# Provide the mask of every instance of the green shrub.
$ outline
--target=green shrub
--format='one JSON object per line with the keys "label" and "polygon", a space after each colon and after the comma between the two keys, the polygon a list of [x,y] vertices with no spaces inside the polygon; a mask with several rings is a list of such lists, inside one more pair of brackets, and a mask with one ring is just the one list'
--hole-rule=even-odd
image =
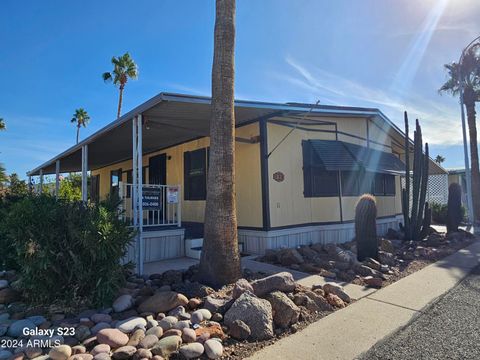
{"label": "green shrub", "polygon": [[133,237],[133,231],[119,219],[118,214],[110,203],[103,203],[96,205],[57,199],[48,195],[39,196],[29,196],[12,205],[3,223],[3,227],[7,241],[11,241],[20,270],[20,286],[26,299],[33,304],[48,304],[54,302],[67,306],[90,305],[99,306],[110,302],[124,281],[124,267],[119,263]]}
{"label": "green shrub", "polygon": [[[432,219],[435,223],[440,224],[446,224],[447,220],[447,217],[448,207],[445,203],[444,205],[436,203],[432,203],[431,205],[432,213]],[[462,221],[464,221],[466,217],[466,210],[464,206],[462,206],[461,209],[461,217]]]}

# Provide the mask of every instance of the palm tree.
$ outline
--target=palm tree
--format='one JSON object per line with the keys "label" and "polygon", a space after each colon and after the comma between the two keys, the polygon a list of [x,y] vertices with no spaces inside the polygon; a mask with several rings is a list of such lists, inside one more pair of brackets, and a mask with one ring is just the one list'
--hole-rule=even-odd
{"label": "palm tree", "polygon": [[437,155],[435,159],[435,162],[440,165],[445,161],[445,158],[443,156],[439,155]]}
{"label": "palm tree", "polygon": [[3,118],[0,118],[0,131],[2,131],[6,130],[6,126],[5,122]]}
{"label": "palm tree", "polygon": [[71,123],[75,123],[77,127],[76,140],[77,145],[79,141],[79,134],[81,126],[86,127],[89,122],[90,118],[90,117],[87,112],[82,108],[78,108],[80,109],[76,109],[74,114],[71,120]]}
{"label": "palm tree", "polygon": [[235,15],[235,0],[216,0],[216,16],[214,34],[214,52],[212,74],[212,116],[210,122],[210,155],[204,228],[204,238],[200,263],[199,275],[202,280],[213,285],[218,286],[236,281],[241,276],[240,257],[238,247],[235,190],[235,173],[234,169],[235,157],[234,78]]}
{"label": "palm tree", "polygon": [[119,87],[119,98],[117,115],[117,119],[120,117],[123,97],[123,92],[128,79],[132,79],[134,80],[138,78],[138,67],[127,51],[123,56],[116,57],[112,57],[111,61],[114,67],[112,72],[107,72],[103,73],[102,77],[105,82],[113,82],[114,85]]}
{"label": "palm tree", "polygon": [[465,54],[461,64],[455,63],[445,65],[448,75],[448,79],[445,83],[439,90],[440,93],[446,92],[456,96],[460,94],[460,76],[462,76],[464,92],[463,101],[465,105],[469,130],[471,161],[472,192],[474,216],[477,220],[480,216],[480,179],[479,160],[477,138],[476,119],[475,102],[480,100],[480,58],[478,52],[480,48],[480,43],[472,46]]}

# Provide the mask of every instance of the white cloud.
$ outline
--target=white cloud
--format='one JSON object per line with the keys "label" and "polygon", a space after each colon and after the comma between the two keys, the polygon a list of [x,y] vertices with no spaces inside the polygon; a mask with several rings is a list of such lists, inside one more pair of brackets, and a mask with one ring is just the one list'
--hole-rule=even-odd
{"label": "white cloud", "polygon": [[310,92],[309,96],[320,98],[323,104],[327,101],[333,104],[349,106],[377,107],[402,129],[403,127],[403,113],[406,109],[412,122],[416,117],[420,120],[425,138],[430,144],[443,145],[456,145],[462,142],[460,117],[458,109],[447,106],[441,103],[441,98],[436,102],[424,99],[411,91],[405,98],[401,99],[386,91],[379,88],[372,88],[357,82],[312,66],[307,67],[288,55],[286,62],[294,69],[294,74],[276,74],[277,78],[304,91]]}

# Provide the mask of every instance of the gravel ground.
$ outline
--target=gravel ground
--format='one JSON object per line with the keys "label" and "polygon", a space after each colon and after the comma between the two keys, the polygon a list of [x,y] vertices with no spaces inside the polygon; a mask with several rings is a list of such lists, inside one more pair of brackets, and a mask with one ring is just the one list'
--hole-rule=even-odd
{"label": "gravel ground", "polygon": [[480,267],[477,267],[471,274],[456,287],[449,292],[408,325],[372,348],[359,358],[363,360],[378,359],[391,359],[399,360],[406,359],[480,359]]}

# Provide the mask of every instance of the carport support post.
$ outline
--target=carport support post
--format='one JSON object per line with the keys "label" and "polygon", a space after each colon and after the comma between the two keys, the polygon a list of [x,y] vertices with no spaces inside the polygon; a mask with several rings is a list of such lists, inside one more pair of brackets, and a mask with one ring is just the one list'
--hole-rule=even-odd
{"label": "carport support post", "polygon": [[87,202],[88,198],[88,194],[87,189],[88,189],[87,182],[88,162],[88,145],[84,145],[83,147],[82,145],[82,183],[81,181],[82,187],[81,185],[82,200],[83,202]]}
{"label": "carport support post", "polygon": [[59,189],[60,181],[59,183],[60,169],[60,160],[57,160],[56,163],[56,168],[55,185],[55,196],[57,200],[59,196]]}
{"label": "carport support post", "polygon": [[140,113],[137,117],[137,152],[138,160],[137,158],[138,184],[138,206],[139,228],[139,243],[140,247],[139,256],[139,271],[140,275],[143,275],[144,269],[144,256],[143,221],[143,170],[143,162],[142,155],[143,149],[142,136],[142,116]]}

